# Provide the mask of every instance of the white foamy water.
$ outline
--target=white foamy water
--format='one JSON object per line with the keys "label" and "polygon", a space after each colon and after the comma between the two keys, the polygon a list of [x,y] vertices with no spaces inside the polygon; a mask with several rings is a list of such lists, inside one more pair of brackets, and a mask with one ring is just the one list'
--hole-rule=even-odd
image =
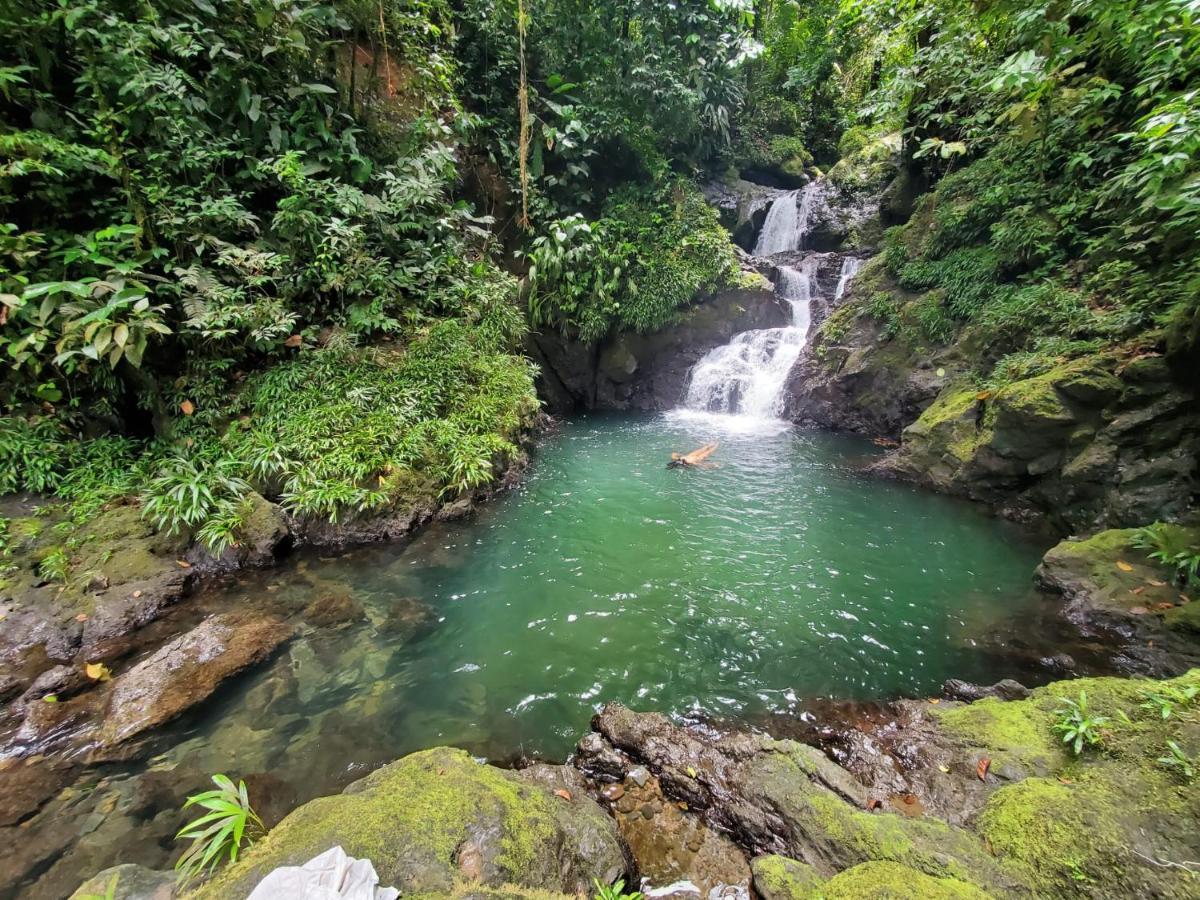
{"label": "white foamy water", "polygon": [[784,385],[807,340],[813,285],[818,259],[814,257],[804,261],[799,268],[780,267],[776,293],[791,306],[792,322],[787,327],[753,330],[739,333],[727,344],[710,351],[694,368],[684,404],[687,410],[741,415],[750,420],[776,420],[782,411]]}
{"label": "white foamy water", "polygon": [[838,281],[833,298],[835,302],[841,299],[849,282],[857,273],[861,267],[863,260],[853,257],[848,256],[843,259]]}
{"label": "white foamy water", "polygon": [[808,223],[816,181],[803,188],[780,196],[771,205],[753,251],[754,255],[763,257],[778,253],[802,249],[803,239],[808,229]]}

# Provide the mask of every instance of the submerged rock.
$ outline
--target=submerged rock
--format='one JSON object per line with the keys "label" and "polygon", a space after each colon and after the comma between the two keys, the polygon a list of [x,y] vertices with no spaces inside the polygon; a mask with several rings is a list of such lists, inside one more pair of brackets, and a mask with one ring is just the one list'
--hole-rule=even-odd
{"label": "submerged rock", "polygon": [[625,873],[626,863],[613,821],[581,791],[568,799],[516,773],[477,763],[465,751],[440,748],[409,755],[350,785],[341,795],[320,798],[297,808],[235,864],[198,892],[198,898],[243,897],[265,874],[282,865],[297,865],[338,844],[351,856],[370,859],[382,883],[400,888],[402,894],[452,895],[467,890],[499,889],[515,884],[518,897],[531,889],[567,893],[591,893],[593,878],[608,884]]}
{"label": "submerged rock", "polygon": [[103,721],[96,735],[100,754],[167,722],[209,697],[222,682],[248,667],[262,661],[291,636],[291,628],[276,617],[251,613],[228,613],[210,618],[189,632],[165,645],[152,655],[113,681]]}
{"label": "submerged rock", "polygon": [[84,882],[71,896],[70,900],[90,900],[94,898],[105,898],[109,900],[172,900],[177,894],[177,880],[174,873],[153,870],[134,864],[125,864],[106,869]]}
{"label": "submerged rock", "polygon": [[328,627],[346,624],[365,618],[364,606],[347,591],[335,591],[323,593],[306,606],[303,612],[303,618],[310,624],[317,627]]}

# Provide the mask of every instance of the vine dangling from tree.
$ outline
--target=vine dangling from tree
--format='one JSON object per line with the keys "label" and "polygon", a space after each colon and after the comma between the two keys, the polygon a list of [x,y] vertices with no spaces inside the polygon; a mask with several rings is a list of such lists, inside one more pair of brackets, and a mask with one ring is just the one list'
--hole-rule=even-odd
{"label": "vine dangling from tree", "polygon": [[528,162],[531,133],[529,117],[525,43],[526,25],[526,14],[523,0],[517,0],[517,14],[519,70],[518,104],[519,112],[519,143],[518,150],[519,176],[521,191],[521,213],[518,223],[522,228],[527,230],[531,227],[528,211],[529,182]]}

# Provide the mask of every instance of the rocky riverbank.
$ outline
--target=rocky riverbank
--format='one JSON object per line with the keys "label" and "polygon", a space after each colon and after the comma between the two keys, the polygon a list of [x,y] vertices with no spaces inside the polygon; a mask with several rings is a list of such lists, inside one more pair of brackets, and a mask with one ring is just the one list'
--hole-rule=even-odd
{"label": "rocky riverbank", "polygon": [[[236,675],[267,662],[300,630],[331,629],[363,617],[363,610],[343,589],[316,584],[301,606],[269,595],[257,598],[253,609],[232,609],[214,599],[199,603],[193,597],[250,569],[275,566],[300,546],[338,551],[364,543],[407,540],[426,522],[468,516],[477,505],[517,484],[528,461],[524,453],[510,462],[499,482],[443,503],[434,498],[378,516],[331,523],[293,517],[258,495],[241,541],[217,559],[187,536],[163,535],[145,523],[136,504],[115,504],[71,531],[65,546],[62,508],[49,503],[36,512],[34,498],[9,501],[9,544],[0,613],[0,833],[20,833],[0,870],[0,896],[51,865],[66,848],[53,814],[41,815],[48,805],[70,808],[82,799],[71,786],[102,764],[139,759],[152,752],[163,727],[205,704]],[[392,615],[377,625],[391,637],[419,634],[430,624],[430,609],[413,598],[397,598]],[[64,545],[71,556],[71,577],[62,582],[46,578],[40,562]],[[97,823],[114,810],[96,810]],[[170,841],[170,822],[161,838]]]}
{"label": "rocky riverbank", "polygon": [[[542,897],[590,894],[592,881],[646,883],[653,897],[739,897],[790,898],[893,896],[932,898],[1127,896],[1196,897],[1194,861],[1200,851],[1200,784],[1163,760],[1170,740],[1192,753],[1200,736],[1196,721],[1200,669],[1173,680],[1086,679],[1054,683],[1030,692],[1010,682],[988,688],[948,683],[945,697],[888,704],[869,720],[823,722],[838,738],[820,747],[758,731],[730,730],[705,722],[680,723],[613,704],[602,708],[567,766],[537,764],[516,772],[497,769],[445,748],[419,752],[381,769],[335,796],[314,800],[291,813],[238,863],[196,892],[197,897],[241,897],[273,867],[303,862],[334,845],[373,862],[382,880],[408,895]],[[1098,717],[1097,743],[1076,756],[1054,729],[1065,706],[1086,691],[1089,712]],[[133,885],[155,884],[162,893],[121,891],[118,898],[171,897],[171,889],[151,874],[124,867],[116,873]],[[1170,717],[1161,713],[1163,699],[1174,704]],[[88,885],[105,884],[106,872]]]}

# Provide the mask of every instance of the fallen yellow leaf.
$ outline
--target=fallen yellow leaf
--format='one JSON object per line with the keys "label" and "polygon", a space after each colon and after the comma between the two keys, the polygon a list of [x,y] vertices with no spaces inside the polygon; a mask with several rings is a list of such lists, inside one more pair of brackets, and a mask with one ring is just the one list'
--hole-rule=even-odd
{"label": "fallen yellow leaf", "polygon": [[95,681],[100,681],[102,682],[111,680],[111,672],[107,666],[102,663],[87,663],[85,667],[85,672],[87,677]]}
{"label": "fallen yellow leaf", "polygon": [[1133,566],[1121,560],[1116,561],[1116,565],[1120,570],[1125,572],[1129,572],[1133,571]]}
{"label": "fallen yellow leaf", "polygon": [[927,701],[931,704],[935,705],[940,703],[941,702],[939,698],[931,698]]}

